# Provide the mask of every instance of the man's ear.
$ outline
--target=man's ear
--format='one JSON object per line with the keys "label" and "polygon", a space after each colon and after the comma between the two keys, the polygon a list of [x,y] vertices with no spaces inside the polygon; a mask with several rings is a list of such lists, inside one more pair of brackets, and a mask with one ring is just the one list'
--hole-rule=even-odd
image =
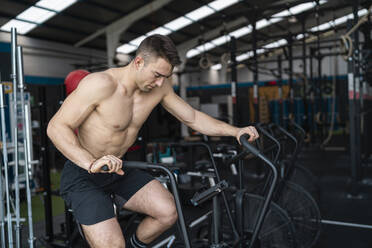
{"label": "man's ear", "polygon": [[144,65],[144,59],[140,56],[136,56],[134,60],[134,62],[136,69],[141,69]]}

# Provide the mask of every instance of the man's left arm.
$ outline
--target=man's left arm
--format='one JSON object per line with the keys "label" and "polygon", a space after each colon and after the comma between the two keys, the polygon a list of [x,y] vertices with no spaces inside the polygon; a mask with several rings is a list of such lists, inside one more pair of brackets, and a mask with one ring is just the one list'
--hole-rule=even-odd
{"label": "man's left arm", "polygon": [[163,107],[169,112],[186,125],[195,130],[203,134],[210,136],[231,136],[236,137],[238,141],[240,136],[245,133],[250,135],[249,142],[253,141],[259,137],[256,129],[252,126],[240,128],[230,125],[224,122],[218,120],[208,115],[193,108],[175,93],[170,85],[165,86],[168,88],[162,102]]}

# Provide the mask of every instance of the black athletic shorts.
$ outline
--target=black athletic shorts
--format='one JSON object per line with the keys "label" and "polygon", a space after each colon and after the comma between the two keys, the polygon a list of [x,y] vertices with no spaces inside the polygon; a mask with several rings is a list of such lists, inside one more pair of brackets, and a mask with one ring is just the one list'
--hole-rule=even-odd
{"label": "black athletic shorts", "polygon": [[111,193],[115,195],[115,202],[120,208],[139,190],[146,184],[154,179],[152,176],[143,171],[130,168],[125,168],[125,164],[123,164],[123,169],[125,173],[122,177],[115,173],[100,173],[90,174],[85,170],[70,161],[67,161],[64,166],[61,177],[60,189],[60,193],[62,197],[66,202],[68,206],[72,208],[75,217],[79,223],[86,225],[91,225],[114,217],[115,216],[112,198],[110,197]]}

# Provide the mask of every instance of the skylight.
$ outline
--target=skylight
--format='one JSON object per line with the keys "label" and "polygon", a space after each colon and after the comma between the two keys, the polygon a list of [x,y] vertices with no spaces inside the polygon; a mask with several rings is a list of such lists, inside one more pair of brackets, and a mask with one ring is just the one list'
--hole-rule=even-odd
{"label": "skylight", "polygon": [[192,57],[197,55],[201,53],[202,52],[196,49],[191,49],[186,53],[186,57]]}
{"label": "skylight", "polygon": [[186,13],[186,17],[192,19],[190,20],[196,21],[212,14],[215,12],[213,9],[208,6],[205,5],[187,14]]}
{"label": "skylight", "polygon": [[169,29],[173,31],[176,31],[183,28],[184,27],[190,25],[192,22],[193,21],[185,17],[182,16],[164,25],[164,27]]}
{"label": "skylight", "polygon": [[126,44],[121,46],[117,49],[117,52],[121,53],[125,53],[127,54],[132,52],[136,50],[137,48],[137,47],[130,44]]}
{"label": "skylight", "polygon": [[56,12],[60,12],[71,5],[75,3],[78,0],[42,0],[38,2],[34,5],[41,7],[56,11]]}
{"label": "skylight", "polygon": [[210,50],[214,48],[215,47],[217,46],[215,45],[211,42],[206,42],[208,43],[205,43],[195,48],[200,51]]}
{"label": "skylight", "polygon": [[[316,26],[310,29],[310,31],[314,32],[318,31],[322,31],[333,27],[344,23],[349,19],[353,19],[354,15],[352,14],[353,13],[349,14],[331,21],[324,23],[318,26]],[[366,9],[362,9],[358,11],[358,15],[359,17],[364,15],[368,13],[368,10]]]}
{"label": "skylight", "polygon": [[17,19],[23,20],[39,24],[44,22],[50,18],[55,15],[55,12],[32,6],[17,16]]}
{"label": "skylight", "polygon": [[238,0],[218,0],[214,1],[208,4],[211,7],[215,10],[218,11],[222,10],[232,5],[237,3],[238,2],[240,1]]}
{"label": "skylight", "polygon": [[139,45],[146,37],[147,36],[143,35],[135,39],[130,42],[131,45],[136,46],[138,47]]}
{"label": "skylight", "polygon": [[[195,22],[213,14],[230,6],[237,3],[242,0],[216,0],[203,6],[188,13],[158,28],[147,33],[145,37],[156,33],[166,35],[181,29]],[[124,51],[124,50],[133,52],[136,49],[128,49],[134,46],[138,47],[139,43],[133,41],[138,41],[138,37],[128,43],[133,46],[125,46],[128,44],[125,44],[117,48],[117,51]],[[215,46],[210,46],[210,50],[217,45],[211,44]],[[124,49],[120,48],[125,45]],[[191,52],[188,54],[192,54],[195,52]]]}
{"label": "skylight", "polygon": [[263,46],[263,48],[267,49],[271,49],[279,47],[283,45],[287,44],[287,40],[283,39],[276,41]]}
{"label": "skylight", "polygon": [[305,3],[297,5],[289,9],[289,12],[294,15],[298,14],[313,8],[316,6],[316,2],[307,2],[309,3]]}
{"label": "skylight", "polygon": [[157,28],[154,30],[147,33],[146,35],[150,36],[151,35],[156,34],[167,35],[171,33],[172,33],[172,31],[168,29],[162,27],[158,27],[160,28]]}
{"label": "skylight", "polygon": [[43,23],[58,13],[71,5],[78,0],[40,0],[35,5],[30,7],[2,26],[1,25],[0,30],[10,32],[12,27],[16,28],[19,34],[26,34],[36,27],[39,24]]}
{"label": "skylight", "polygon": [[221,46],[219,45],[224,44],[230,41],[231,37],[230,39],[230,36],[226,35],[224,36],[222,36],[215,39],[211,41],[211,42],[217,46]]}
{"label": "skylight", "polygon": [[25,34],[37,26],[35,23],[31,23],[17,20],[16,19],[12,19],[0,28],[1,30],[10,32],[12,27],[13,27],[17,28],[17,32],[20,34]]}
{"label": "skylight", "polygon": [[272,24],[269,20],[263,19],[262,19],[256,22],[256,29],[258,30],[268,26]]}
{"label": "skylight", "polygon": [[242,54],[236,57],[237,62],[238,61],[242,61],[247,59],[253,56],[253,51],[251,55],[251,50],[250,52]]}
{"label": "skylight", "polygon": [[[245,27],[243,27],[230,33],[229,32],[229,36],[236,37],[234,38],[239,38],[252,32],[252,27],[253,26],[249,25]],[[226,42],[226,39],[225,40]]]}
{"label": "skylight", "polygon": [[[315,7],[316,5],[316,1],[297,5],[293,7],[289,8],[289,10],[285,10],[275,14],[272,16],[273,18],[269,20],[265,19],[262,19],[256,22],[256,29],[258,30],[273,24],[280,21],[284,19],[284,16],[299,14],[300,13],[308,10]],[[247,25],[249,26],[246,26],[236,30],[229,33],[228,36],[234,36],[235,38],[239,38],[252,32],[253,28],[251,25]],[[219,46],[228,42],[229,38],[228,40],[222,36],[210,41],[215,45]],[[187,58],[189,58],[199,55],[194,51],[191,53],[187,53]],[[326,3],[326,1],[322,0],[318,2],[320,5]],[[201,50],[199,54],[200,54],[202,52]],[[209,49],[207,49],[203,50],[204,51]],[[219,41],[217,42],[214,41]]]}

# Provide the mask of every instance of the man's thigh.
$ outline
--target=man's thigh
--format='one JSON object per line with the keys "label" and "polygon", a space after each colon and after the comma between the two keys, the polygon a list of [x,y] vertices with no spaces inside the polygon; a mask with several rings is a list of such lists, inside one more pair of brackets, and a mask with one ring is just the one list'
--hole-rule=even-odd
{"label": "man's thigh", "polygon": [[93,225],[98,223],[115,217],[115,214],[112,200],[109,194],[100,189],[95,189],[87,191],[79,192],[70,192],[64,197],[68,205],[72,208],[75,219],[81,224],[86,225]]}
{"label": "man's thigh", "polygon": [[[117,177],[117,180],[110,186],[110,190],[115,194],[115,202],[117,206],[130,206],[134,204],[132,203],[127,204],[129,201],[133,203],[133,199],[137,199],[139,193],[143,197],[149,198],[141,192],[145,191],[145,193],[150,190],[144,190],[148,188],[148,185],[152,185],[155,180],[152,176],[145,172],[141,170],[135,169],[125,170],[125,167],[124,170],[127,173],[123,176]],[[140,209],[136,210],[127,208],[127,209],[138,212],[145,213]],[[146,203],[145,198],[140,204]],[[164,190],[163,188],[159,190]]]}
{"label": "man's thigh", "polygon": [[159,212],[167,212],[167,209],[174,208],[174,199],[172,194],[160,183],[155,179],[150,182],[144,186],[131,197],[123,206],[125,208],[130,210],[148,215],[153,217],[159,215]]}

